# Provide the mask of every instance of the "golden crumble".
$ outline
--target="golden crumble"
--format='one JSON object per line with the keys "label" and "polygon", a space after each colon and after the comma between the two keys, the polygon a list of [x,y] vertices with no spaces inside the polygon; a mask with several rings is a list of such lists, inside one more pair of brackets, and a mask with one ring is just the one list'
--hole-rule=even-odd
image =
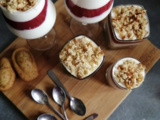
{"label": "golden crumble", "polygon": [[113,7],[112,14],[112,24],[116,32],[119,33],[121,39],[124,40],[129,40],[142,39],[146,37],[148,35],[149,31],[147,27],[148,23],[146,12],[146,10],[145,9],[141,7],[136,5],[131,5],[125,6],[121,5],[123,6],[118,6],[114,8]]}
{"label": "golden crumble", "polygon": [[84,36],[80,37],[78,37],[72,40],[68,43],[65,46],[60,53],[60,58],[63,64],[70,73],[76,77],[81,79],[91,74],[92,73],[99,67],[103,60],[104,54],[100,47],[99,47],[92,41],[88,38]]}
{"label": "golden crumble", "polygon": [[138,87],[144,80],[144,76],[145,66],[140,63],[137,63],[133,60],[127,60],[123,61],[123,63],[117,66],[116,71],[114,71],[115,79],[116,80],[120,83],[121,83],[126,86],[127,89],[130,89]]}
{"label": "golden crumble", "polygon": [[0,5],[1,5],[11,12],[16,11],[14,10],[21,11],[25,11],[33,7],[34,5],[35,7],[35,4],[39,1],[37,0],[2,0],[0,1]]}

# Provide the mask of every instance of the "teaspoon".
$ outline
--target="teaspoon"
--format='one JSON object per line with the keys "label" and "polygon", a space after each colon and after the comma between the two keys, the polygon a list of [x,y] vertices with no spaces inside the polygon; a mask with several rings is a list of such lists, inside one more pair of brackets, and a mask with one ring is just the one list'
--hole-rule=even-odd
{"label": "teaspoon", "polygon": [[46,114],[43,114],[39,116],[38,116],[37,120],[57,120],[56,117],[53,116],[53,115],[45,113]]}
{"label": "teaspoon", "polygon": [[43,91],[39,89],[34,89],[31,91],[31,95],[34,100],[38,103],[42,104],[46,104],[49,108],[50,106],[50,110],[51,109],[60,117],[64,120],[64,118],[62,114],[60,113],[50,105],[47,94]]}
{"label": "teaspoon", "polygon": [[70,95],[63,85],[57,77],[52,71],[53,70],[49,70],[48,73],[49,76],[52,80],[57,86],[62,88],[65,92],[67,96],[70,100],[70,108],[77,114],[82,116],[85,115],[86,111],[86,108],[84,104],[80,99],[70,96]]}
{"label": "teaspoon", "polygon": [[52,92],[52,96],[55,102],[61,106],[62,107],[65,118],[65,120],[68,120],[64,107],[64,104],[66,96],[62,88],[58,87],[54,87]]}

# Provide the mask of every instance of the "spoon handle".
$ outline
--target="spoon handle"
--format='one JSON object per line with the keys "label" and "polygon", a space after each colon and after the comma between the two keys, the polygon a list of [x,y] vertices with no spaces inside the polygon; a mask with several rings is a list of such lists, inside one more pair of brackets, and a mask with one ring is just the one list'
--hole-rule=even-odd
{"label": "spoon handle", "polygon": [[65,120],[68,120],[67,115],[64,108],[64,105],[62,105],[63,112],[64,114]]}
{"label": "spoon handle", "polygon": [[48,103],[47,105],[51,108],[49,109],[51,109],[63,120],[65,120],[62,114],[60,113],[55,109]]}
{"label": "spoon handle", "polygon": [[65,92],[66,94],[69,98],[70,100],[71,98],[71,96],[70,95],[63,85],[57,77],[53,72],[54,71],[50,70],[46,73],[48,73],[48,75],[57,86],[62,88]]}

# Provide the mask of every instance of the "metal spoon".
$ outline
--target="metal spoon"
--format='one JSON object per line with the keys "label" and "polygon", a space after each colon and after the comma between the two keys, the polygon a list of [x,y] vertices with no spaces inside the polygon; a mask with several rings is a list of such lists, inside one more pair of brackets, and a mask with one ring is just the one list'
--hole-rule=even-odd
{"label": "metal spoon", "polygon": [[63,89],[59,87],[54,87],[56,88],[53,88],[52,94],[54,101],[58,104],[62,106],[60,107],[62,107],[65,118],[65,120],[68,120],[64,107],[64,104],[66,96]]}
{"label": "metal spoon", "polygon": [[39,89],[34,89],[31,91],[31,95],[34,100],[38,103],[42,104],[46,104],[49,108],[50,106],[50,110],[51,109],[60,117],[64,120],[64,118],[62,114],[60,113],[50,105],[47,94],[43,91]]}
{"label": "metal spoon", "polygon": [[57,120],[56,117],[53,116],[53,115],[45,113],[45,114],[40,115],[37,119],[38,120]]}
{"label": "metal spoon", "polygon": [[63,85],[60,81],[52,71],[53,70],[49,70],[48,73],[49,76],[52,80],[57,86],[62,88],[63,89],[70,100],[70,106],[73,111],[77,114],[82,116],[85,115],[86,111],[86,108],[84,104],[80,99],[76,98],[75,98],[71,96],[70,95],[67,91]]}

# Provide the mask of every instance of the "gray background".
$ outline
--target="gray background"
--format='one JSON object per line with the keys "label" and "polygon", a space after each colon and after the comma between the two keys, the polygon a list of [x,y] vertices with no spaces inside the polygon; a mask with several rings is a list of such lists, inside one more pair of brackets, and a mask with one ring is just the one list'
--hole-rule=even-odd
{"label": "gray background", "polygon": [[[135,90],[132,91],[132,92],[122,103],[114,112],[109,118],[108,120],[160,120],[160,79],[159,81],[160,75],[160,59],[149,72],[146,77],[144,84],[139,88]],[[149,16],[151,31],[150,38],[149,38],[152,43],[159,48],[160,48],[159,34],[160,34],[160,16],[159,18],[160,12],[160,1],[158,0],[115,0],[114,3],[114,7],[115,5],[124,4],[132,4],[130,3],[143,5],[145,9],[147,9],[148,16]],[[0,92],[0,120],[24,120],[26,119],[24,115],[3,95],[4,94]],[[1,52],[17,37],[11,33],[6,26],[6,25],[2,16],[2,14],[0,11],[0,52]],[[99,120],[98,117],[97,120]],[[15,98],[17,97],[16,95]]]}

